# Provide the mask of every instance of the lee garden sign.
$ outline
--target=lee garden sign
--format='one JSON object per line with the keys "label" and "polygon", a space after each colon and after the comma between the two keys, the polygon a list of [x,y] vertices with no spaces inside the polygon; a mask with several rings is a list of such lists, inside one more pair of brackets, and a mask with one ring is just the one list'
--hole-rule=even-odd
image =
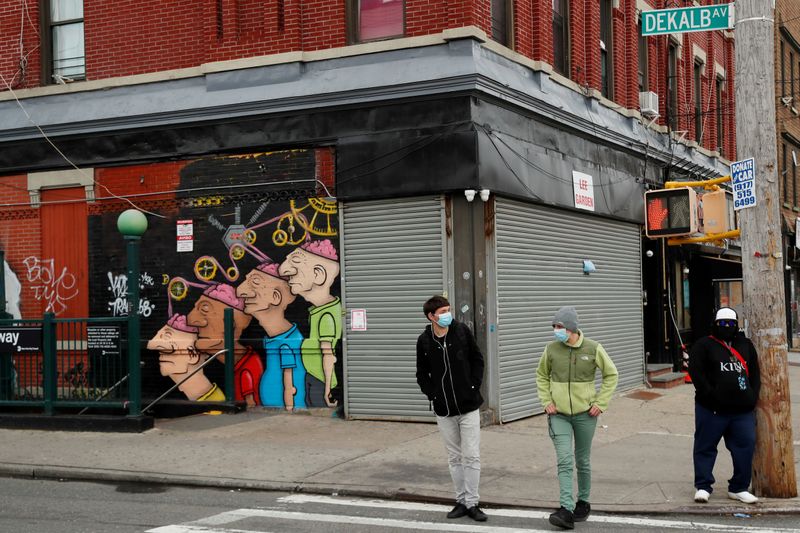
{"label": "lee garden sign", "polygon": [[642,36],[676,33],[731,29],[734,25],[734,4],[719,4],[715,5],[642,11]]}

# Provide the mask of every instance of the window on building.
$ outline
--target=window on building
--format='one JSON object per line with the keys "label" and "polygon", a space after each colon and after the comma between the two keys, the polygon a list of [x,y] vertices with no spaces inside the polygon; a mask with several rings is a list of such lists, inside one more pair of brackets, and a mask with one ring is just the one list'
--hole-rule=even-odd
{"label": "window on building", "polygon": [[359,42],[402,37],[405,31],[405,0],[348,0],[348,19],[350,38],[351,42]]}
{"label": "window on building", "polygon": [[785,44],[782,39],[780,42],[780,51],[781,73],[781,79],[780,92],[781,96],[786,96],[786,76],[785,53]]}
{"label": "window on building", "polygon": [[782,184],[783,202],[788,204],[789,200],[788,178],[789,170],[787,164],[787,147],[785,143],[781,144],[782,151],[781,170]]}
{"label": "window on building", "polygon": [[62,83],[85,78],[84,24],[83,17],[83,0],[43,0],[41,8],[43,31],[42,59],[43,77],[44,83]]}
{"label": "window on building", "polygon": [[557,72],[568,77],[570,72],[569,61],[569,35],[568,0],[553,0],[552,4],[553,8],[553,37],[554,67]]}
{"label": "window on building", "polygon": [[[790,165],[792,170],[792,178],[791,182],[792,194],[793,202],[792,203],[795,207],[798,206],[797,173],[797,153],[794,147],[791,152],[792,160]],[[788,194],[787,197],[788,200]]]}
{"label": "window on building", "polygon": [[613,99],[613,42],[612,19],[612,0],[600,0],[600,25],[601,39],[600,43],[601,53],[601,92],[603,96],[609,99]]}
{"label": "window on building", "polygon": [[649,91],[648,70],[648,38],[642,35],[642,24],[640,18],[637,25],[638,45],[638,84],[639,92]]}
{"label": "window on building", "polygon": [[702,94],[702,81],[703,63],[696,62],[694,66],[694,82],[695,134],[695,138],[698,144],[702,144],[703,130],[703,117]]}
{"label": "window on building", "polygon": [[797,100],[795,99],[794,88],[794,52],[789,51],[789,56],[789,94],[792,98],[792,106],[797,108]]}
{"label": "window on building", "polygon": [[718,77],[716,80],[716,99],[717,105],[716,109],[717,139],[717,150],[722,157],[725,153],[724,151],[725,127],[725,112],[726,108],[725,95],[725,79]]}
{"label": "window on building", "polygon": [[674,131],[678,129],[678,74],[677,70],[678,48],[674,42],[670,42],[668,50],[667,81],[667,110],[669,122],[669,127]]}
{"label": "window on building", "polygon": [[492,38],[495,41],[507,47],[511,47],[513,42],[511,4],[510,0],[492,0],[491,6]]}

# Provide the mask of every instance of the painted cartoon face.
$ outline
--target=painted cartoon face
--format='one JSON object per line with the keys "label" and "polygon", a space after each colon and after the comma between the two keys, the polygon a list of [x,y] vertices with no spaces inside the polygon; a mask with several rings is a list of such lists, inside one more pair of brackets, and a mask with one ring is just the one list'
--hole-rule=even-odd
{"label": "painted cartoon face", "polygon": [[201,296],[196,302],[193,309],[187,314],[187,323],[198,328],[198,337],[195,345],[198,350],[205,352],[218,350],[222,348],[224,343],[224,310],[227,306],[223,303],[205,296]]}
{"label": "painted cartoon face", "polygon": [[161,375],[166,376],[187,373],[191,364],[196,363],[198,359],[194,347],[197,335],[193,333],[177,330],[165,324],[147,344],[147,349],[160,352],[159,361]]}
{"label": "painted cartoon face", "polygon": [[279,268],[279,273],[283,276],[288,278],[288,282],[291,292],[296,295],[311,291],[314,286],[315,274],[314,270],[317,265],[313,255],[299,248],[297,248],[289,254]]}
{"label": "painted cartoon face", "polygon": [[244,281],[237,287],[236,295],[244,300],[244,312],[250,314],[265,310],[282,303],[285,291],[288,286],[286,282],[259,270],[254,269],[248,273]]}

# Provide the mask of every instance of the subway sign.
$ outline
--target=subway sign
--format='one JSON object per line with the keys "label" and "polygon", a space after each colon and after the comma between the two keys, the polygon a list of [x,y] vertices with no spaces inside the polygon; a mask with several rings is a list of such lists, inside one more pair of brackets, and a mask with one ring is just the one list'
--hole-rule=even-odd
{"label": "subway sign", "polygon": [[721,4],[715,5],[642,11],[642,36],[653,35],[718,30],[726,30],[734,27],[734,4]]}

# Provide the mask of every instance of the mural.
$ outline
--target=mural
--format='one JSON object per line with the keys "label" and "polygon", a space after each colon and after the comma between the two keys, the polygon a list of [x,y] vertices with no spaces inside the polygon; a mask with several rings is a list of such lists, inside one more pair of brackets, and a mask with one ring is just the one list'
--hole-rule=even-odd
{"label": "mural", "polygon": [[[341,365],[342,309],[340,295],[337,200],[318,195],[316,180],[295,191],[269,186],[242,194],[239,188],[259,180],[287,183],[287,175],[315,176],[314,151],[298,150],[243,156],[216,157],[190,162],[180,171],[180,188],[197,192],[205,187],[214,190],[214,196],[176,193],[177,208],[161,211],[156,204],[147,207],[168,217],[153,220],[142,239],[142,302],[139,309],[143,337],[150,339],[143,357],[143,394],[153,398],[178,382],[181,396],[194,401],[223,401],[225,353],[186,380],[187,376],[224,347],[224,311],[230,307],[234,313],[234,397],[250,405],[283,409],[336,408],[342,404]],[[117,210],[90,215],[90,250],[102,250],[102,256],[90,262],[90,311],[95,316],[124,315],[130,311],[125,296],[127,281],[124,275],[114,273],[125,260],[124,246],[115,229]]]}

